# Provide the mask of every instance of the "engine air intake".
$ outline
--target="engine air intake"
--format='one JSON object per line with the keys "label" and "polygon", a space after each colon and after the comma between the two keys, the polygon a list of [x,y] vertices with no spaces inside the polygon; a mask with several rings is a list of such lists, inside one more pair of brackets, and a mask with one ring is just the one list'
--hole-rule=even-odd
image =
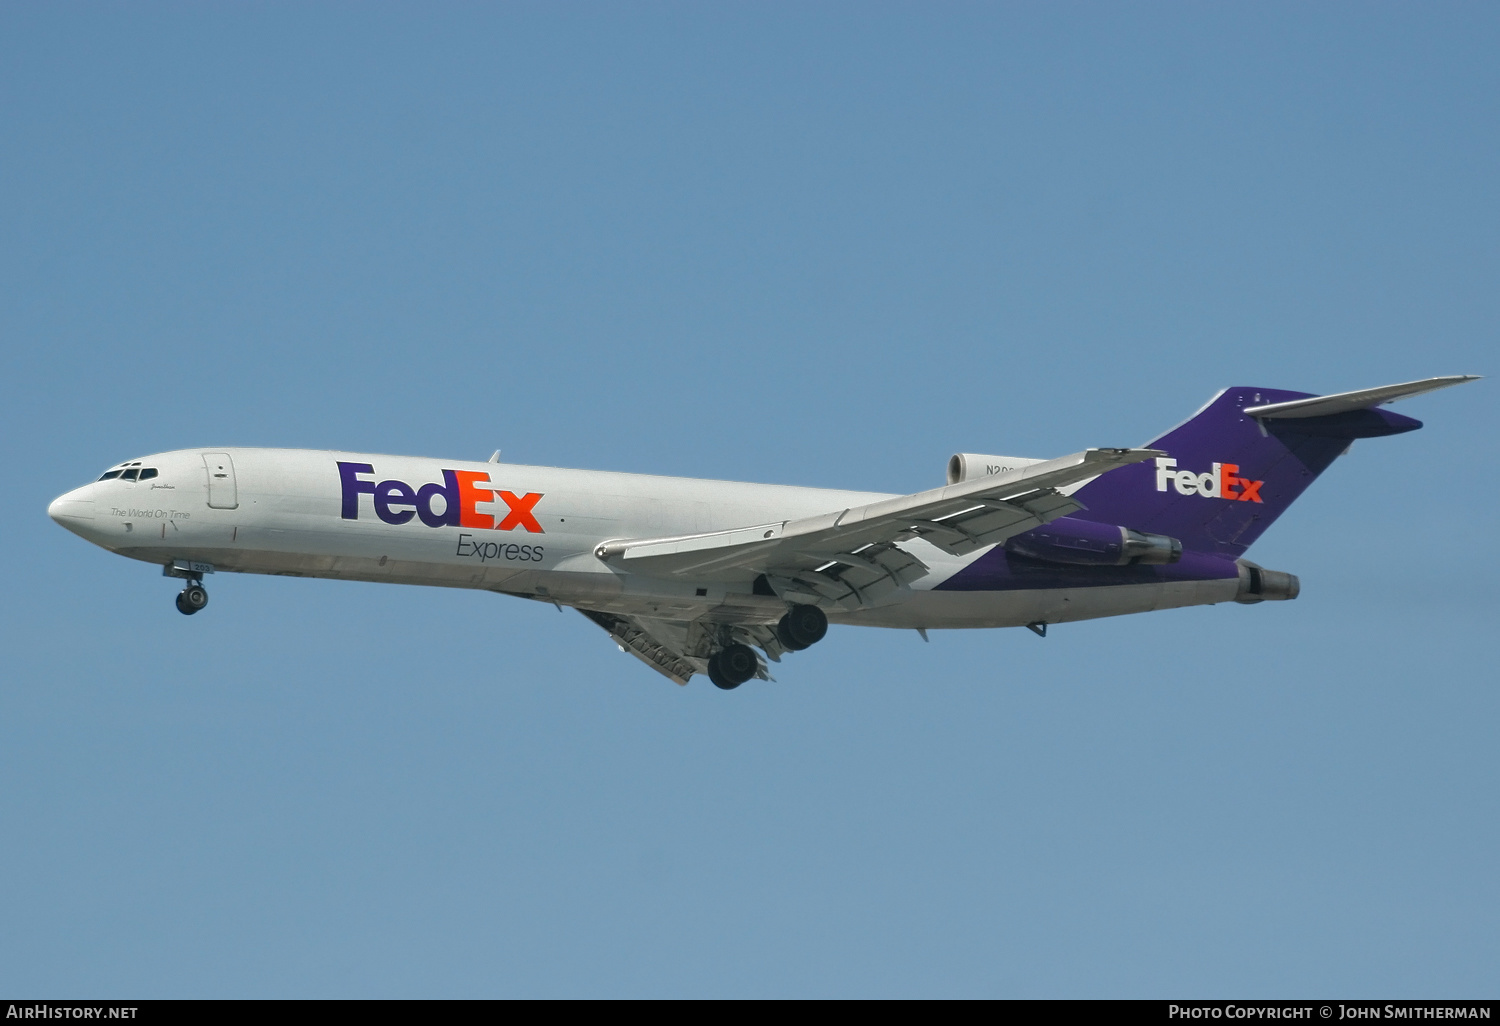
{"label": "engine air intake", "polygon": [[998,475],[1032,466],[1043,461],[1038,459],[969,453],[958,453],[950,457],[947,466],[946,484],[952,485],[979,478]]}

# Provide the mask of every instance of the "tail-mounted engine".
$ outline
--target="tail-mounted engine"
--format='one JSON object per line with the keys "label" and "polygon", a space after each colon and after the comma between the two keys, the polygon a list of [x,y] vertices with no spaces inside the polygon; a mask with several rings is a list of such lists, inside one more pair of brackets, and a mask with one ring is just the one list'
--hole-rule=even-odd
{"label": "tail-mounted engine", "polygon": [[1266,570],[1256,564],[1244,559],[1236,560],[1239,570],[1239,588],[1234,601],[1244,604],[1252,604],[1264,601],[1292,600],[1297,598],[1300,592],[1300,582],[1297,576],[1284,572]]}
{"label": "tail-mounted engine", "polygon": [[951,485],[974,479],[1001,474],[1031,466],[1044,461],[1038,459],[967,453],[958,453],[950,457],[947,466],[947,483]]}
{"label": "tail-mounted engine", "polygon": [[1005,544],[1007,551],[1032,559],[1071,565],[1110,566],[1141,565],[1163,565],[1179,562],[1183,545],[1176,539],[1113,525],[1101,524],[1071,517],[1061,517],[1025,533],[1011,538]]}

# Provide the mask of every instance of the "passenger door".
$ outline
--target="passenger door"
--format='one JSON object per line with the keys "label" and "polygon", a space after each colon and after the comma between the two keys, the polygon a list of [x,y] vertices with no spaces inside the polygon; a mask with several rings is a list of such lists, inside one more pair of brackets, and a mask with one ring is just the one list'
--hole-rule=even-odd
{"label": "passenger door", "polygon": [[237,509],[237,486],[234,468],[231,458],[228,453],[204,453],[202,457],[206,468],[208,481],[208,507],[219,509]]}

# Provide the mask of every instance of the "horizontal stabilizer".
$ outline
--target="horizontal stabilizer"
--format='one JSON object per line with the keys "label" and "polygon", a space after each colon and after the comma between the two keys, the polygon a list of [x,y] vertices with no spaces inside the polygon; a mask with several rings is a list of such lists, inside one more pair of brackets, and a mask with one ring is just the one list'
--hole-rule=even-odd
{"label": "horizontal stabilizer", "polygon": [[1438,377],[1362,390],[1248,407],[1242,411],[1249,416],[1274,419],[1322,417],[1362,410],[1439,389],[1479,379],[1476,374]]}

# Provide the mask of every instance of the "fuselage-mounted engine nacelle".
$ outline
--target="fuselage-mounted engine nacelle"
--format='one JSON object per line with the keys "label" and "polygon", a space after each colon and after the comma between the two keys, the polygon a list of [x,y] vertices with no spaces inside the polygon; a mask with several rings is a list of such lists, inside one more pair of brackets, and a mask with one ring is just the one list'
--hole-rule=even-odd
{"label": "fuselage-mounted engine nacelle", "polygon": [[1264,601],[1282,601],[1296,599],[1300,592],[1300,581],[1296,575],[1284,572],[1267,570],[1257,564],[1243,558],[1236,560],[1239,570],[1239,587],[1235,601],[1242,604],[1252,604]]}
{"label": "fuselage-mounted engine nacelle", "polygon": [[1176,563],[1181,559],[1183,548],[1180,540],[1162,535],[1143,532],[1115,525],[1103,524],[1071,517],[1060,517],[1042,526],[1011,538],[1004,544],[1007,551],[1032,559],[1071,565],[1114,566],[1137,565],[1162,565]]}
{"label": "fuselage-mounted engine nacelle", "polygon": [[951,485],[988,476],[998,475],[1034,465],[1043,461],[1037,459],[969,453],[959,453],[951,456],[947,465],[947,484]]}

